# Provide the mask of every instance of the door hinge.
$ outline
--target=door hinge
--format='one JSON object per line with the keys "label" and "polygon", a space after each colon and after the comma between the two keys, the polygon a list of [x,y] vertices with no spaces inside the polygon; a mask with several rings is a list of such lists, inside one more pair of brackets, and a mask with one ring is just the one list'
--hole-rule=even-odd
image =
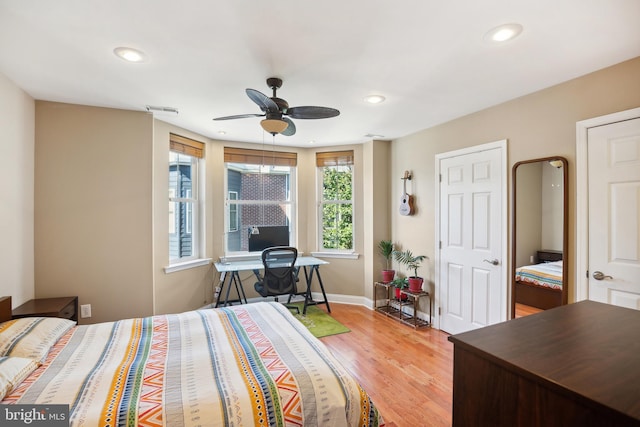
{"label": "door hinge", "polygon": [[438,307],[438,315],[441,316],[441,307]]}
{"label": "door hinge", "polygon": [[587,269],[586,274],[586,278],[589,278],[589,272]]}
{"label": "door hinge", "polygon": [[442,241],[439,241],[439,249],[442,249]]}
{"label": "door hinge", "polygon": [[439,182],[442,182],[442,174],[439,174]]}

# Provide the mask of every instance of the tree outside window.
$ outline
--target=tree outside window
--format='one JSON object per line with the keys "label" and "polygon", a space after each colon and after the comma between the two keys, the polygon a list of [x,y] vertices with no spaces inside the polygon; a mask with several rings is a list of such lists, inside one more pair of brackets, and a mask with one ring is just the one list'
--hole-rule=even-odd
{"label": "tree outside window", "polygon": [[319,239],[321,250],[338,251],[350,251],[354,250],[353,231],[353,152],[317,153],[317,163],[321,185],[320,194],[320,234]]}

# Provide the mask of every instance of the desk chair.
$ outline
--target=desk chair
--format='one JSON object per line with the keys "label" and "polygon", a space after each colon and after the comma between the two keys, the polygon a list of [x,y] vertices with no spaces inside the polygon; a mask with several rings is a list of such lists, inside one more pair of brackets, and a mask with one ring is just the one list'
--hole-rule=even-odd
{"label": "desk chair", "polygon": [[283,295],[289,295],[288,303],[284,304],[287,308],[294,309],[299,313],[298,307],[289,304],[292,295],[297,293],[297,272],[295,267],[295,263],[297,258],[297,249],[293,247],[278,246],[265,249],[262,253],[262,261],[264,269],[264,274],[254,286],[255,290],[263,297],[274,296],[275,301],[278,301],[278,296]]}

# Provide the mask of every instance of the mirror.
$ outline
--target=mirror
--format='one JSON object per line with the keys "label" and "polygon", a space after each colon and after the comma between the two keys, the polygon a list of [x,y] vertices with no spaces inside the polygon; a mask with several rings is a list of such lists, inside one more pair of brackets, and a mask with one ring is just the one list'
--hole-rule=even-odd
{"label": "mirror", "polygon": [[512,318],[555,307],[567,303],[567,275],[563,265],[567,255],[568,242],[567,185],[568,181],[567,160],[562,157],[549,157],[518,162],[513,167],[513,198],[512,263]]}

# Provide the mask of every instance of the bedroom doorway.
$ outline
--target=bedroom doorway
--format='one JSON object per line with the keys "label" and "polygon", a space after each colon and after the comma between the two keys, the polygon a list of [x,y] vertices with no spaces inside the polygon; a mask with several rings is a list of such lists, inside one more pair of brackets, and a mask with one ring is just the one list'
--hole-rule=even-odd
{"label": "bedroom doorway", "polygon": [[506,140],[436,155],[436,199],[439,203],[436,228],[438,233],[437,240],[436,281],[438,285],[436,303],[438,328],[452,334],[463,332],[506,320],[508,311],[506,245],[506,185],[507,179]]}
{"label": "bedroom doorway", "polygon": [[584,121],[577,123],[577,158],[578,212],[587,213],[578,215],[577,253],[577,300],[587,299],[640,310],[640,108],[623,112]]}

